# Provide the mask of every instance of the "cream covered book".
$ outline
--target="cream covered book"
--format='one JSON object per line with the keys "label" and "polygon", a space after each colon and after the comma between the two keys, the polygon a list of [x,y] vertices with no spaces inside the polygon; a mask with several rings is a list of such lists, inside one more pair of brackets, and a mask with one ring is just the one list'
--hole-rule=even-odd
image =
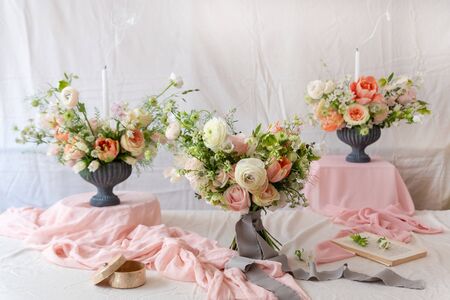
{"label": "cream covered book", "polygon": [[426,249],[416,245],[412,245],[393,240],[389,240],[390,245],[388,249],[380,248],[378,240],[383,237],[367,232],[363,232],[358,234],[365,239],[367,243],[365,247],[353,241],[352,236],[340,237],[331,241],[350,252],[362,257],[364,257],[383,264],[387,266],[394,266],[420,258],[425,257],[427,253]]}

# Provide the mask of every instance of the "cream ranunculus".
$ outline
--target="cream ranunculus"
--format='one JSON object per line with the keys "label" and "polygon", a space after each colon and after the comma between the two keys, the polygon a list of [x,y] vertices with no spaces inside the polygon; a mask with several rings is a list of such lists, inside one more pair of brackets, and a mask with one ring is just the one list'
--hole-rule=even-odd
{"label": "cream ranunculus", "polygon": [[312,99],[319,100],[323,95],[326,85],[323,81],[319,80],[315,80],[308,83],[307,88],[307,92],[308,94]]}
{"label": "cream ranunculus", "polygon": [[258,195],[254,195],[253,198],[253,202],[259,206],[264,207],[270,206],[274,201],[276,201],[280,200],[280,195],[279,193],[273,185],[269,184],[265,190],[261,193]]}
{"label": "cream ranunculus", "polygon": [[66,86],[61,92],[61,96],[63,103],[66,107],[71,108],[75,107],[78,103],[78,96],[79,94],[77,90],[70,86]]}
{"label": "cream ranunculus", "polygon": [[259,159],[255,158],[248,158],[240,160],[236,165],[235,174],[235,180],[239,185],[247,190],[253,194],[258,194],[263,192],[267,187],[268,183],[267,174],[264,162]]}
{"label": "cream ranunculus", "polygon": [[226,121],[220,118],[213,118],[206,122],[203,129],[203,137],[205,145],[209,148],[214,151],[220,150],[225,144],[228,134]]}

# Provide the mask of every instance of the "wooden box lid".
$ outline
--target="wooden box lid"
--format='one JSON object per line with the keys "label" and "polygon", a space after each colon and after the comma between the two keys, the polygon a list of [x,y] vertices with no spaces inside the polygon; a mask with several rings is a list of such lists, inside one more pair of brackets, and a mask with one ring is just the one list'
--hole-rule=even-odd
{"label": "wooden box lid", "polygon": [[123,255],[116,255],[111,261],[107,263],[96,272],[92,278],[92,280],[94,284],[98,284],[110,277],[113,273],[119,269],[127,260],[126,259]]}

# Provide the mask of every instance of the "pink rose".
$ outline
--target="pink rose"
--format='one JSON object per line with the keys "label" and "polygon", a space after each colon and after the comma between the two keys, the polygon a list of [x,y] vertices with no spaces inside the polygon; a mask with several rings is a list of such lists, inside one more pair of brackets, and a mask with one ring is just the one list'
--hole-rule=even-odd
{"label": "pink rose", "polygon": [[235,179],[235,174],[236,164],[234,164],[231,166],[231,170],[228,174],[229,179],[234,181]]}
{"label": "pink rose", "polygon": [[239,212],[243,214],[248,213],[250,205],[250,196],[248,192],[240,186],[238,184],[234,184],[227,189],[224,194],[224,198],[228,208],[233,211]]}
{"label": "pink rose", "polygon": [[292,165],[291,161],[286,157],[283,157],[280,161],[275,160],[268,166],[267,171],[268,180],[271,182],[278,182],[282,180],[287,177],[290,173]]}
{"label": "pink rose", "polygon": [[397,100],[397,102],[403,105],[405,105],[409,103],[414,101],[416,98],[416,89],[413,87],[412,87],[404,94],[400,96]]}
{"label": "pink rose", "polygon": [[95,149],[97,152],[98,158],[103,161],[108,163],[114,160],[117,156],[119,152],[119,141],[108,138],[99,137],[95,142]]}
{"label": "pink rose", "polygon": [[233,150],[239,154],[240,155],[244,154],[246,153],[248,149],[248,145],[245,140],[245,136],[242,134],[239,134],[235,135],[230,135],[228,136],[228,140],[232,143],[234,147]]}
{"label": "pink rose", "polygon": [[373,123],[375,124],[379,124],[383,122],[387,117],[389,113],[389,108],[385,103],[381,102],[373,102],[370,104],[371,110],[372,112],[373,110]]}
{"label": "pink rose", "polygon": [[217,188],[223,188],[227,183],[229,178],[227,173],[222,170],[220,170],[218,174],[216,176],[214,181],[213,182],[213,186]]}
{"label": "pink rose", "polygon": [[70,144],[66,144],[64,148],[64,152],[63,156],[65,160],[78,160],[84,156],[85,154],[85,153],[77,149],[77,148]]}
{"label": "pink rose", "polygon": [[137,157],[141,155],[144,152],[145,144],[144,136],[141,130],[133,130],[131,136],[127,134],[122,135],[122,136],[120,140],[120,144],[122,148],[131,153],[131,155]]}
{"label": "pink rose", "polygon": [[376,96],[378,91],[378,87],[376,79],[372,76],[362,76],[359,80],[350,84],[350,89],[354,95],[354,100],[361,104],[367,104],[373,101],[374,97]]}

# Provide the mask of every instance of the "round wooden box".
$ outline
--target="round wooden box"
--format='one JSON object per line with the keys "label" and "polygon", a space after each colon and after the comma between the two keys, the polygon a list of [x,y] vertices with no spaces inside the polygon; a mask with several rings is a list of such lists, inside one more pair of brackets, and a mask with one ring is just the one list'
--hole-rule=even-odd
{"label": "round wooden box", "polygon": [[95,284],[108,283],[111,287],[123,289],[134,288],[141,286],[146,283],[145,265],[142,263],[136,261],[128,260],[122,255],[119,255],[107,263],[95,273],[92,279]]}

